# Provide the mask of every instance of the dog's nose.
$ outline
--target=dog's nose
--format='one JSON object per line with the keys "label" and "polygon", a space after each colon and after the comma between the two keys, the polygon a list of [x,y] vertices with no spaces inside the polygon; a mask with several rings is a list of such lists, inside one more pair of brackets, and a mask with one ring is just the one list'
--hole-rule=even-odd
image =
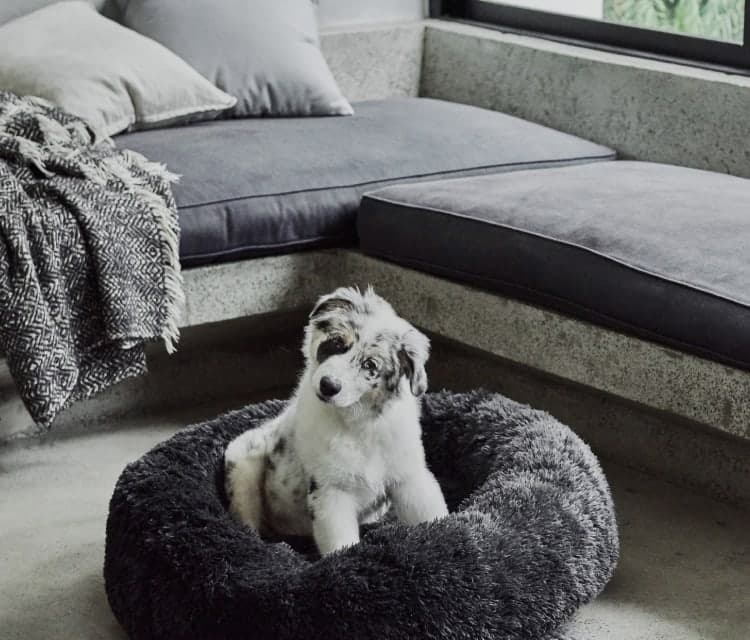
{"label": "dog's nose", "polygon": [[337,394],[341,389],[341,383],[337,379],[327,376],[323,376],[320,381],[320,391],[323,396],[327,397],[331,397]]}

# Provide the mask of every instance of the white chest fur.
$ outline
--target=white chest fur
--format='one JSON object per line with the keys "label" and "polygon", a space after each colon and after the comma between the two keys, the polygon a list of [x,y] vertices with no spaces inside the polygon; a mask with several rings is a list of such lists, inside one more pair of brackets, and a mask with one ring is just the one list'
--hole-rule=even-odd
{"label": "white chest fur", "polygon": [[388,486],[398,482],[412,464],[418,466],[424,462],[419,421],[419,403],[408,392],[388,403],[378,415],[342,411],[321,403],[311,394],[303,390],[298,399],[298,409],[295,413],[295,433],[299,456],[305,469],[321,484],[332,484],[351,490],[369,490],[373,493],[383,493]]}

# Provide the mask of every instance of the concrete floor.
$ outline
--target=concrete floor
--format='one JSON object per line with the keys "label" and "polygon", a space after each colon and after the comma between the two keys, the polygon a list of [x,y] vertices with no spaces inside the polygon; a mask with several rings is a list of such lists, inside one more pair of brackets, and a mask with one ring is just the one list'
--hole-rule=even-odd
{"label": "concrete floor", "polygon": [[[124,465],[184,425],[212,415],[234,403],[172,412],[107,424],[107,430],[88,435],[75,433],[40,442],[17,443],[0,449],[0,636],[3,640],[70,639],[83,640],[124,638],[106,603],[101,575],[104,531],[108,500],[117,477]],[[570,635],[577,640],[747,640],[750,633],[750,513],[707,498],[619,466],[605,465],[615,496],[621,528],[622,558],[616,577],[598,600],[584,608],[573,623]]]}

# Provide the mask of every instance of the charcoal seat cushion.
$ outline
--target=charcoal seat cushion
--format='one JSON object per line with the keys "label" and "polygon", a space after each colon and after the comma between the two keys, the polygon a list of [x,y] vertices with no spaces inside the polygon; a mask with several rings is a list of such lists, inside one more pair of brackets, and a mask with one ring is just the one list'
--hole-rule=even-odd
{"label": "charcoal seat cushion", "polygon": [[750,252],[750,180],[663,164],[622,161],[386,188],[364,197],[358,221],[363,251],[415,268],[476,285],[741,368],[750,369]]}
{"label": "charcoal seat cushion", "polygon": [[579,438],[549,415],[485,391],[460,394],[444,392],[426,395],[423,418],[424,440],[428,462],[444,490],[452,514],[442,519],[410,528],[391,521],[373,526],[358,544],[322,558],[306,555],[284,542],[265,541],[229,516],[223,491],[223,453],[230,439],[278,413],[284,403],[272,401],[252,406],[183,431],[125,468],[112,495],[107,526],[104,573],[107,595],[114,614],[133,640],[239,639],[274,640],[427,639],[488,638],[548,640],[555,637],[577,608],[597,595],[611,576],[619,554],[615,514],[607,482],[594,455]]}
{"label": "charcoal seat cushion", "polygon": [[513,170],[531,166],[550,166],[615,157],[611,149],[500,113],[438,100],[415,98],[392,99],[355,103],[355,115],[345,118],[279,118],[227,120],[119,136],[116,140],[119,146],[141,152],[153,161],[165,162],[170,170],[183,176],[173,190],[180,212],[182,261],[187,266],[208,262],[287,252],[295,249],[356,243],[355,216],[362,193],[390,183]]}

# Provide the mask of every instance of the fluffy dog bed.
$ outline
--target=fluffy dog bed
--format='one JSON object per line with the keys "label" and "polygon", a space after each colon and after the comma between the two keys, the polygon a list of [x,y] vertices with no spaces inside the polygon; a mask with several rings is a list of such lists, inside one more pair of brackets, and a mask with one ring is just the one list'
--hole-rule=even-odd
{"label": "fluffy dog bed", "polygon": [[109,602],[118,620],[133,639],[289,639],[322,640],[442,638],[476,640],[545,639],[558,638],[564,624],[578,607],[598,594],[611,576],[619,553],[614,510],[607,483],[592,452],[575,434],[548,415],[487,392],[456,394],[444,392],[425,395],[423,425],[427,458],[445,493],[452,514],[444,519],[410,528],[388,520],[365,531],[361,543],[322,559],[284,542],[264,540],[229,517],[223,492],[223,452],[228,442],[242,431],[277,413],[283,405],[278,400],[251,406],[181,432],[124,469],[115,489],[108,518],[104,574]]}

